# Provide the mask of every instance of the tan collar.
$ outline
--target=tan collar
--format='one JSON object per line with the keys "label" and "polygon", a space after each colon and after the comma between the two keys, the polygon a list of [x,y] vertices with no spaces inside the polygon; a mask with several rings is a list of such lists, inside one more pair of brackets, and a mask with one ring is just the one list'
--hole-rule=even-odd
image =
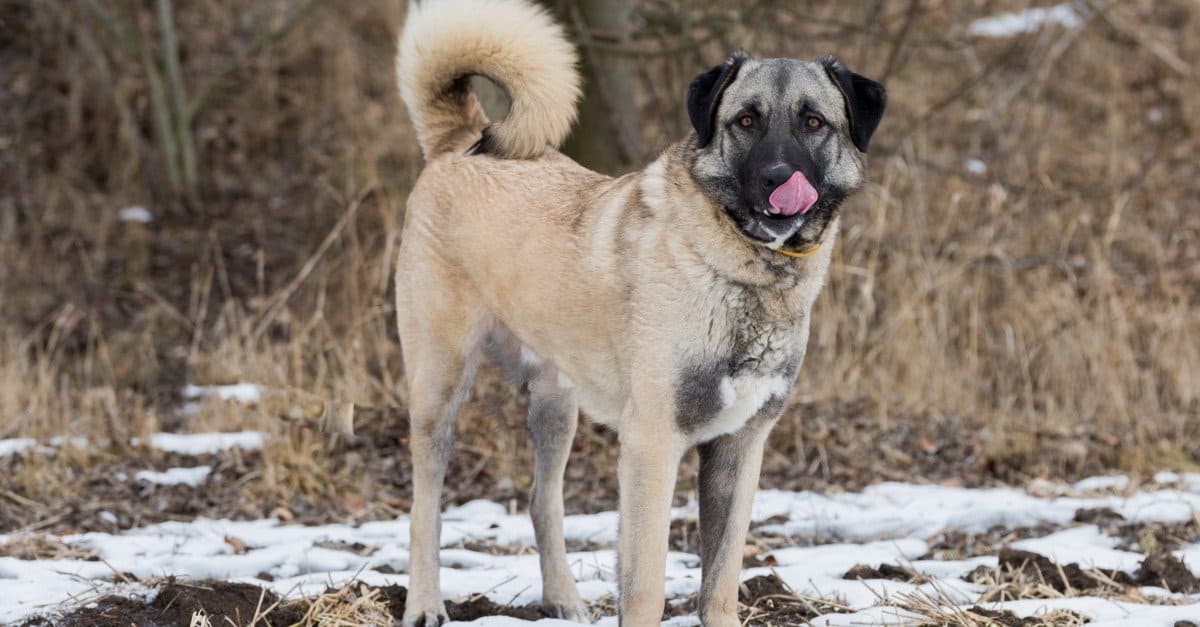
{"label": "tan collar", "polygon": [[823,245],[822,241],[815,246],[805,251],[790,251],[782,249],[775,249],[773,251],[790,257],[803,259],[811,256],[820,250]]}

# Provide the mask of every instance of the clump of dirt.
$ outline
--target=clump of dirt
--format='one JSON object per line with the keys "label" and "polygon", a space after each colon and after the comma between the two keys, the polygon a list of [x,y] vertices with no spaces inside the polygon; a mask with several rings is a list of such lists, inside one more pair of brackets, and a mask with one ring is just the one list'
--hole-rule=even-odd
{"label": "clump of dirt", "polygon": [[1036,618],[1025,618],[1019,617],[1011,611],[1007,610],[989,610],[976,605],[967,610],[970,614],[986,620],[989,625],[995,624],[1005,627],[1029,627],[1040,624]]}
{"label": "clump of dirt", "polygon": [[[506,616],[531,621],[535,621],[551,617],[540,607],[531,605],[521,606],[508,606],[500,605],[481,595],[475,595],[462,602],[447,601],[445,605],[449,618],[454,621],[472,621],[485,616]],[[402,619],[406,607],[407,589],[399,584],[373,588],[378,594],[380,599],[387,605],[388,611],[396,620]]]}
{"label": "clump of dirt", "polygon": [[1180,523],[1148,522],[1127,522],[1123,516],[1108,508],[1084,508],[1076,511],[1074,518],[1076,522],[1096,524],[1107,535],[1120,539],[1118,548],[1147,554],[1134,578],[1135,584],[1165,587],[1176,592],[1191,592],[1200,590],[1200,582],[1185,565],[1168,552],[1181,549],[1200,540],[1200,525],[1195,518]]}
{"label": "clump of dirt", "polygon": [[1074,522],[1096,524],[1102,528],[1111,524],[1124,522],[1125,518],[1119,513],[1107,507],[1099,507],[1095,508],[1081,508],[1076,510],[1073,518]]}
{"label": "clump of dirt", "polygon": [[1134,583],[1133,578],[1121,571],[1085,570],[1076,563],[1056,564],[1047,557],[1034,553],[1005,547],[999,551],[999,570],[980,567],[968,574],[965,580],[990,585],[993,589],[985,600],[1006,600],[1018,598],[1042,598],[1070,592],[1104,593],[1118,590]]}
{"label": "clump of dirt", "polygon": [[193,616],[198,613],[204,614],[212,624],[240,626],[253,624],[271,627],[296,624],[304,617],[304,612],[296,604],[280,604],[278,596],[272,592],[257,586],[224,582],[206,582],[184,584],[172,581],[161,586],[152,602],[115,596],[104,597],[93,605],[79,609],[58,618],[39,617],[25,622],[24,626],[53,625],[60,627],[91,627],[97,625],[139,625],[145,627],[165,627],[190,624]]}
{"label": "clump of dirt", "polygon": [[402,618],[406,607],[407,591],[405,587],[397,585],[389,585],[377,588],[381,598],[386,604],[389,612],[392,616],[398,619]]}
{"label": "clump of dirt", "polygon": [[1161,549],[1147,556],[1141,563],[1133,580],[1139,585],[1163,587],[1173,592],[1192,593],[1200,591],[1200,582],[1187,566],[1165,549]]}
{"label": "clump of dirt", "polygon": [[983,623],[989,626],[998,625],[1005,627],[1049,627],[1081,625],[1091,621],[1086,616],[1069,610],[1057,610],[1038,617],[1020,617],[1008,610],[991,610],[975,605],[967,611],[972,617],[982,619]]}
{"label": "clump of dirt", "polygon": [[538,606],[508,606],[500,605],[481,595],[475,595],[462,602],[446,602],[447,612],[452,621],[470,621],[489,616],[506,616],[529,621],[535,621],[552,617]]}
{"label": "clump of dirt", "polygon": [[1100,587],[1101,582],[1075,563],[1058,565],[1046,557],[1032,552],[1019,550],[1006,547],[1001,550],[998,558],[1001,569],[1013,572],[1020,572],[1033,579],[1044,583],[1063,593],[1069,589],[1080,590],[1089,590]]}
{"label": "clump of dirt", "polygon": [[877,579],[884,579],[918,584],[928,582],[928,578],[911,568],[884,563],[875,568],[865,564],[856,564],[843,574],[842,578],[846,580]]}
{"label": "clump of dirt", "polygon": [[1060,528],[1046,523],[1042,523],[1037,525],[1013,528],[1008,528],[999,525],[991,527],[985,533],[970,533],[958,530],[947,530],[940,533],[929,541],[929,549],[920,559],[955,560],[994,554],[1002,547],[1014,541],[1045,536]]}
{"label": "clump of dirt", "polygon": [[811,619],[824,614],[849,612],[848,608],[839,603],[824,599],[807,598],[796,594],[784,581],[774,574],[752,577],[740,584],[738,597],[739,603],[746,607],[743,624],[752,627],[766,627],[780,625],[806,624]]}

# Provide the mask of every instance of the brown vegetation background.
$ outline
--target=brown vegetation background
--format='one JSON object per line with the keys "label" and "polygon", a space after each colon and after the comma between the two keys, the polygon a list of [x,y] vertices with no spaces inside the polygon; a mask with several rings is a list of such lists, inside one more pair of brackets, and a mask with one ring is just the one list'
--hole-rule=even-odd
{"label": "brown vegetation background", "polygon": [[[870,149],[871,184],[847,205],[828,286],[817,303],[809,352],[788,414],[773,436],[763,484],[781,487],[852,486],[890,478],[976,483],[1191,467],[1200,463],[1200,69],[1200,5],[1185,0],[1078,3],[1086,22],[1076,30],[1054,26],[1016,37],[988,40],[968,33],[970,20],[1034,5],[1024,1],[811,2],[646,0],[634,3],[628,41],[571,28],[588,53],[632,58],[638,139],[622,147],[628,169],[687,132],[683,100],[689,79],[740,47],[760,56],[812,57],[834,51],[855,70],[887,83],[891,104]],[[173,185],[156,116],[154,83],[172,81],[154,1],[0,2],[0,437],[87,436],[88,450],[10,465],[0,496],[0,527],[36,521],[51,500],[87,499],[90,470],[128,455],[130,439],[160,430],[264,429],[278,435],[257,464],[238,476],[239,510],[258,516],[301,499],[336,513],[388,515],[406,508],[404,391],[389,277],[407,192],[422,163],[395,88],[393,58],[402,2],[200,0],[174,3],[179,83],[190,96],[228,68],[180,136],[194,143],[196,185]],[[460,419],[460,456],[449,487],[462,495],[524,493],[531,459],[518,389],[488,369]],[[572,468],[575,510],[611,505],[613,435],[581,428]],[[373,447],[332,448],[313,429],[326,399],[354,401]],[[270,388],[258,405],[202,402],[194,414],[182,411],[182,385],[244,382]],[[147,224],[118,220],[120,209],[143,205],[155,218]]]}

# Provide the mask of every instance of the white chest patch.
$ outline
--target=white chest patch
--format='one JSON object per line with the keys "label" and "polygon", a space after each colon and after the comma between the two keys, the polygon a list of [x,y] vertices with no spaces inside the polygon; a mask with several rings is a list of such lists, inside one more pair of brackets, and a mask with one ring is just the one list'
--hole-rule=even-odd
{"label": "white chest patch", "polygon": [[737,431],[751,418],[757,414],[768,401],[774,398],[786,398],[790,388],[789,382],[781,376],[767,376],[748,375],[735,378],[724,376],[719,383],[719,390],[722,408],[712,419],[703,424],[693,435],[699,441],[706,441],[719,436]]}

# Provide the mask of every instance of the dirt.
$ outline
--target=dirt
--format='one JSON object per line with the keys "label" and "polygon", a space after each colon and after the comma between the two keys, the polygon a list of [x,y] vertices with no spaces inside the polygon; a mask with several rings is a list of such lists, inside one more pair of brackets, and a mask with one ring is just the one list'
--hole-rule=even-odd
{"label": "dirt", "polygon": [[1060,528],[1046,523],[1038,525],[1013,528],[999,526],[990,527],[985,533],[972,533],[956,530],[943,531],[929,540],[929,549],[921,559],[952,560],[995,554],[1001,547],[1018,540],[1046,536]]}
{"label": "dirt", "polygon": [[1134,576],[1134,580],[1138,585],[1163,587],[1173,592],[1189,593],[1200,592],[1200,582],[1190,569],[1177,558],[1166,550],[1160,550],[1149,555],[1143,560]]}
{"label": "dirt", "polygon": [[462,602],[446,602],[448,615],[452,621],[472,621],[482,617],[491,616],[507,616],[530,621],[534,621],[552,617],[537,606],[514,606],[500,605],[483,596],[473,596]]}
{"label": "dirt", "polygon": [[1127,585],[1133,582],[1126,573],[1119,571],[1109,572],[1085,570],[1076,563],[1061,565],[1039,554],[1005,547],[1000,550],[998,558],[1001,573],[1018,574],[1024,576],[1027,580],[1040,582],[1050,586],[1058,592],[1103,590],[1112,587],[1106,581]]}
{"label": "dirt", "polygon": [[928,582],[928,578],[911,568],[883,563],[876,568],[865,564],[857,564],[844,573],[842,579],[849,580],[883,579],[918,584]]}
{"label": "dirt", "polygon": [[[152,602],[116,596],[107,596],[90,605],[58,617],[36,617],[23,622],[21,627],[39,627],[52,625],[56,627],[126,627],[133,624],[142,627],[173,627],[189,625],[194,614],[202,611],[214,626],[241,627],[253,624],[259,627],[270,627],[291,625],[301,622],[309,608],[306,600],[283,601],[273,592],[254,585],[210,581],[184,584],[176,581],[169,581],[160,587]],[[531,621],[551,617],[538,606],[508,606],[498,604],[482,596],[475,596],[460,602],[446,601],[447,614],[453,621],[470,621],[487,616],[505,616]],[[403,617],[408,591],[402,586],[392,585],[381,587],[365,587],[364,590],[374,590],[387,607],[388,613],[397,620]]]}
{"label": "dirt", "polygon": [[991,624],[1000,625],[1004,627],[1029,627],[1040,624],[1037,618],[1025,618],[1019,617],[1009,610],[989,610],[976,605],[968,609],[970,613],[985,619]]}
{"label": "dirt", "polygon": [[212,624],[239,627],[253,623],[269,627],[291,625],[301,620],[303,613],[296,604],[279,604],[279,596],[259,586],[221,582],[201,582],[184,584],[176,582],[169,582],[160,587],[153,601],[148,603],[134,599],[114,596],[104,597],[90,607],[85,607],[55,619],[37,618],[27,621],[23,626],[52,625],[59,627],[88,627],[137,625],[141,627],[172,627],[190,624],[193,615],[198,612],[206,614]]}
{"label": "dirt", "polygon": [[797,595],[775,574],[752,577],[740,584],[738,599],[742,607],[743,625],[751,627],[773,627],[781,625],[791,625],[806,624],[810,619],[824,614],[847,612],[846,608],[833,604],[821,599],[809,598]]}

